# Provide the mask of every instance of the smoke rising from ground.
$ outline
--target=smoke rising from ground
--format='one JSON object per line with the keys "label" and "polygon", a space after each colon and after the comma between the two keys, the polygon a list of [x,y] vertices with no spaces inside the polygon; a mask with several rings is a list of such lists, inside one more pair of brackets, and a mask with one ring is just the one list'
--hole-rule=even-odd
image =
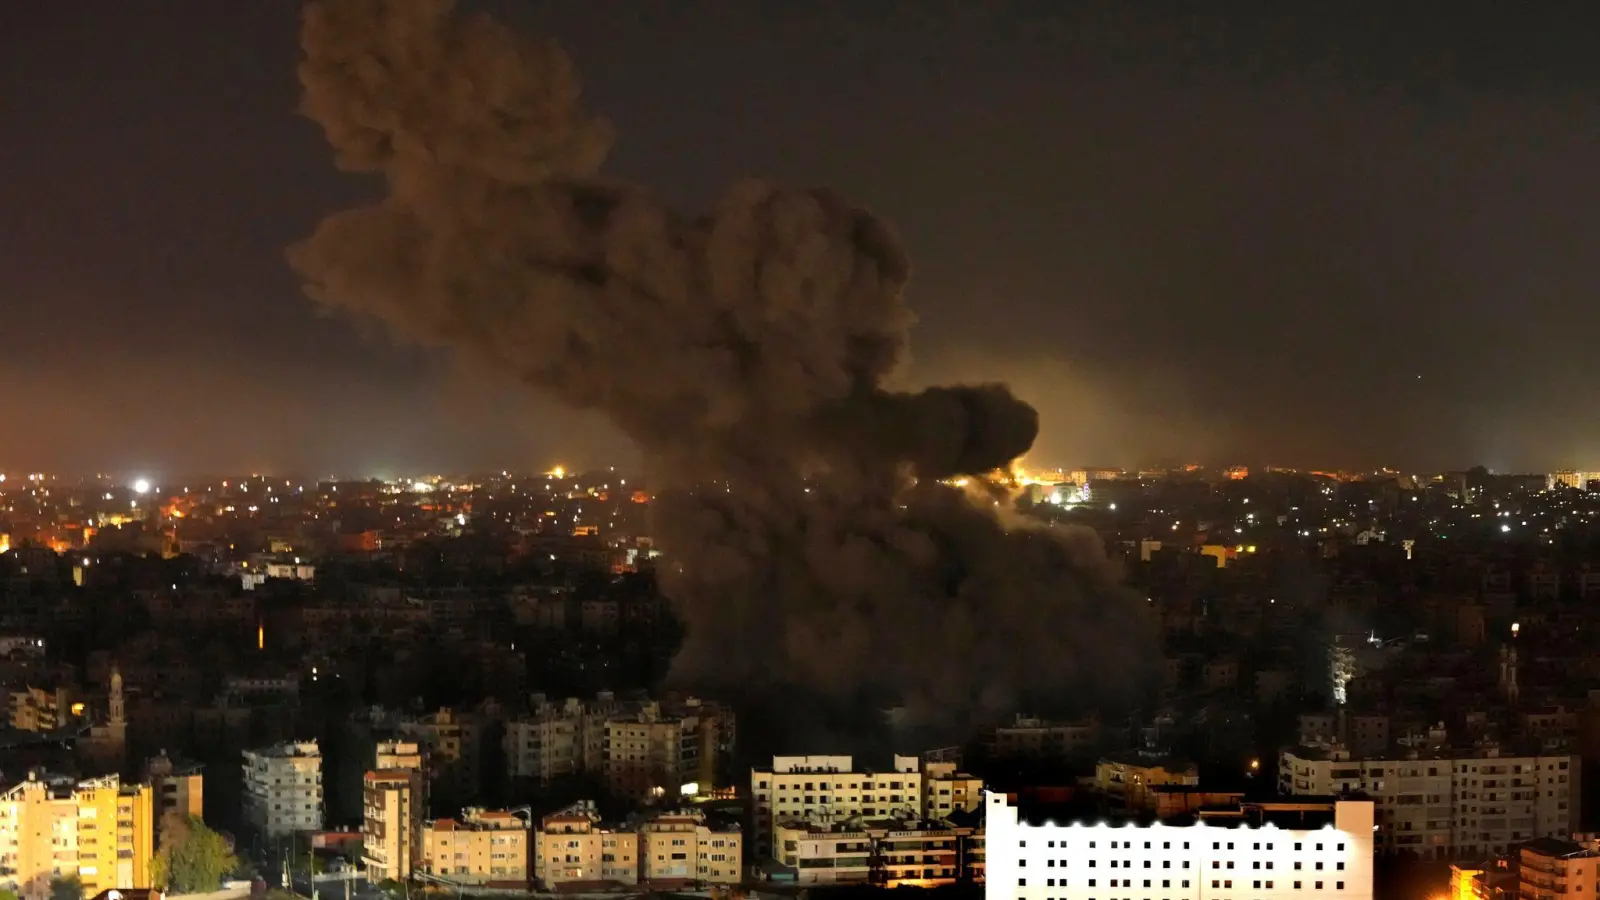
{"label": "smoke rising from ground", "polygon": [[1025,701],[1042,708],[1095,704],[1148,657],[1140,600],[1123,591],[1094,533],[1006,523],[997,504],[934,480],[1000,468],[1029,448],[1038,432],[1038,414],[1001,384],[977,384],[894,393],[883,385],[905,360],[911,315],[903,297],[911,266],[888,225],[830,191],[740,182],[705,216],[687,216],[665,207],[646,190],[599,175],[613,136],[609,124],[584,112],[573,67],[556,46],[456,12],[448,0],[320,0],[305,7],[302,111],[322,126],[344,170],[382,175],[389,190],[381,204],[332,215],[289,255],[313,299],[333,310],[379,319],[400,339],[454,348],[576,408],[601,413],[639,445],[658,495],[654,535],[664,554],[663,586],[689,631],[675,677],[697,687],[754,690],[791,684],[842,701],[877,695],[904,700],[912,713],[961,722],[1001,713]]}

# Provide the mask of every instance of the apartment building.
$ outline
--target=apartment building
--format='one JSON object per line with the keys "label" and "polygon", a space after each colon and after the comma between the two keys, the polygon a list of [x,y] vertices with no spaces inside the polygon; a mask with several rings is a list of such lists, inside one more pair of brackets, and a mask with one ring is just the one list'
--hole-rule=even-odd
{"label": "apartment building", "polygon": [[506,723],[502,744],[506,755],[509,776],[513,779],[525,779],[543,784],[560,777],[598,770],[603,759],[604,723],[618,706],[611,695],[603,692],[594,702],[587,704],[577,698],[569,698],[559,706],[536,695],[531,716]]}
{"label": "apartment building", "polygon": [[1168,786],[1197,786],[1199,782],[1199,771],[1193,764],[1139,753],[1109,757],[1099,759],[1095,769],[1094,784],[1096,792],[1111,801],[1113,807],[1125,810],[1154,810],[1158,801],[1154,788]]}
{"label": "apartment building", "polygon": [[202,767],[196,763],[171,759],[163,749],[157,756],[147,759],[144,768],[145,781],[150,785],[155,799],[155,815],[158,822],[166,813],[175,813],[184,816],[203,817],[203,780]]}
{"label": "apartment building", "polygon": [[426,824],[421,831],[421,871],[455,884],[510,886],[527,886],[531,880],[530,868],[534,842],[529,820],[523,812],[464,809],[459,819],[439,819]]}
{"label": "apartment building", "polygon": [[1019,759],[1052,760],[1066,759],[1092,751],[1105,738],[1101,723],[1093,719],[1076,722],[1058,722],[1019,714],[1011,724],[996,728],[988,741],[988,753],[995,759]]}
{"label": "apartment building", "polygon": [[1518,888],[1517,893],[1520,900],[1563,900],[1567,897],[1582,898],[1595,897],[1600,887],[1600,849],[1554,838],[1537,838],[1519,848]]}
{"label": "apartment building", "polygon": [[986,897],[990,900],[1122,900],[1371,900],[1373,893],[1373,827],[1375,811],[1372,802],[1304,798],[1297,802],[1245,804],[1231,811],[1201,815],[1191,825],[1055,822],[1018,807],[1002,794],[988,793],[985,808]]}
{"label": "apartment building", "polygon": [[532,715],[507,723],[503,743],[510,777],[545,783],[557,777],[587,772],[600,774],[612,794],[637,799],[676,795],[684,784],[712,785],[719,756],[731,750],[734,738],[733,714],[722,706],[691,697],[665,702],[650,700],[620,701],[604,691],[589,703],[571,697],[559,706],[536,695]]}
{"label": "apartment building", "polygon": [[780,823],[799,820],[824,825],[843,823],[855,818],[942,819],[957,811],[977,809],[980,801],[981,783],[971,776],[956,772],[952,763],[923,763],[918,757],[896,755],[889,771],[877,772],[857,768],[851,756],[805,756],[775,757],[771,768],[752,768],[750,788],[752,816],[751,838],[759,855],[772,857],[776,831]]}
{"label": "apartment building", "polygon": [[410,768],[391,768],[368,771],[364,777],[362,841],[364,861],[369,878],[375,881],[392,880],[403,881],[411,876],[421,857],[421,826],[425,815],[426,775],[418,766]]}
{"label": "apartment building", "polygon": [[0,884],[14,891],[24,900],[46,900],[51,896],[50,883],[54,877],[78,876],[87,897],[109,889],[151,888],[151,863],[154,856],[155,820],[152,789],[147,785],[123,784],[116,775],[77,782],[30,773],[27,779],[0,793]]}
{"label": "apartment building", "polygon": [[421,745],[414,741],[385,740],[375,743],[373,769],[396,769],[426,771],[424,750]]}
{"label": "apartment building", "polygon": [[956,762],[928,761],[923,761],[924,785],[924,800],[921,813],[925,818],[936,821],[944,819],[963,811],[971,812],[981,808],[984,789],[982,779],[959,771]]}
{"label": "apartment building", "polygon": [[12,691],[10,695],[9,714],[11,727],[18,730],[32,732],[52,732],[76,724],[84,724],[85,704],[78,701],[71,689],[65,686],[47,687],[28,686],[21,690]]}
{"label": "apartment building", "polygon": [[317,741],[284,743],[243,753],[243,807],[245,824],[259,837],[270,840],[287,837],[299,832],[321,830],[323,823],[322,757]]}
{"label": "apartment building", "polygon": [[602,774],[607,791],[613,796],[640,800],[678,794],[682,786],[688,784],[711,784],[714,779],[714,753],[701,751],[714,741],[715,720],[698,716],[663,717],[653,703],[645,710],[627,718],[613,718],[605,722]]}
{"label": "apartment building", "polygon": [[615,830],[603,827],[592,802],[581,802],[543,818],[534,837],[535,878],[544,889],[556,890],[565,885],[602,884],[635,885],[639,879],[638,834],[629,830]]}
{"label": "apartment building", "polygon": [[703,813],[693,810],[679,810],[661,814],[641,824],[638,831],[641,882],[657,887],[699,884],[737,884],[742,880],[742,832],[736,827],[709,825]]}
{"label": "apartment building", "polygon": [[881,887],[930,887],[984,879],[985,835],[974,814],[962,813],[957,818],[971,822],[876,819],[856,819],[845,823],[825,824],[794,820],[778,824],[776,831],[777,861],[794,870],[797,883],[804,885],[870,884]]}
{"label": "apartment building", "polygon": [[430,771],[430,779],[443,796],[455,801],[474,800],[480,795],[482,782],[482,742],[485,726],[478,715],[446,708],[417,719],[400,721],[397,726],[399,732],[426,750]]}
{"label": "apartment building", "polygon": [[1564,839],[1577,829],[1580,792],[1580,758],[1573,755],[1511,755],[1490,743],[1471,748],[1412,748],[1379,757],[1355,758],[1340,745],[1299,747],[1284,751],[1280,758],[1280,792],[1289,795],[1328,795],[1361,792],[1376,803],[1376,851],[1382,856],[1410,850],[1425,859],[1480,859],[1503,854],[1511,847],[1541,837]]}

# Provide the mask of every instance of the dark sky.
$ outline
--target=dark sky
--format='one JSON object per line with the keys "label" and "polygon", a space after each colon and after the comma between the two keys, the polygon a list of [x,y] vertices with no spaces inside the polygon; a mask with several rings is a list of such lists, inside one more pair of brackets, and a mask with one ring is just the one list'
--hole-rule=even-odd
{"label": "dark sky", "polygon": [[[897,224],[917,266],[912,301],[921,314],[912,379],[1011,379],[1044,413],[1037,462],[1119,464],[1186,459],[1333,466],[1600,468],[1600,115],[1597,3],[1040,3],[511,0],[480,5],[556,37],[576,59],[592,102],[621,132],[611,169],[697,209],[742,174],[837,187]],[[626,449],[601,426],[317,315],[283,263],[282,249],[328,213],[374,196],[377,186],[336,173],[318,131],[295,114],[298,6],[286,0],[10,0],[0,17],[0,468],[389,472],[626,459]]]}

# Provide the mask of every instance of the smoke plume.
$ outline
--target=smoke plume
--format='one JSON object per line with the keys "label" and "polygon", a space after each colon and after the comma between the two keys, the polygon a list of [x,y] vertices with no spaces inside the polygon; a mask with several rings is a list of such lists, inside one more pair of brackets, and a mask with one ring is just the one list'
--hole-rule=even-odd
{"label": "smoke plume", "polygon": [[843,703],[880,695],[953,723],[994,715],[1026,702],[1044,709],[1100,700],[1149,657],[1140,601],[1123,591],[1094,533],[1007,523],[997,502],[936,480],[1000,468],[1029,449],[1038,431],[1037,413],[1000,384],[950,386],[903,394],[884,387],[905,356],[911,315],[903,297],[911,269],[900,241],[885,223],[831,191],[740,182],[705,216],[670,210],[644,189],[600,175],[613,135],[608,123],[584,111],[573,67],[557,46],[454,11],[450,0],[317,0],[305,8],[302,112],[322,126],[344,170],[381,175],[389,189],[382,203],[328,217],[289,257],[314,300],[332,309],[383,321],[399,339],[453,347],[577,408],[604,414],[639,445],[658,495],[654,533],[666,563],[661,580],[689,634],[674,675],[688,685],[746,691],[787,685]]}

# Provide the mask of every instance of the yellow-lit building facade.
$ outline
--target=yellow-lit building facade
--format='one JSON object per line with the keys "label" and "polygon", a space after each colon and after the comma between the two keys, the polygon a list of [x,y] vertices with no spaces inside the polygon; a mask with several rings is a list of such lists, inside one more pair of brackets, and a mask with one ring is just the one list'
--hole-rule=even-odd
{"label": "yellow-lit building facade", "polygon": [[714,828],[708,825],[703,814],[689,809],[657,816],[641,825],[638,832],[641,881],[652,885],[737,884],[741,879],[742,835],[737,828]]}
{"label": "yellow-lit building facade", "polygon": [[145,777],[153,793],[158,833],[160,819],[170,813],[188,817],[203,818],[203,780],[201,767],[197,764],[172,760],[164,752],[147,760]]}
{"label": "yellow-lit building facade", "polygon": [[984,879],[984,836],[982,827],[942,822],[855,819],[846,823],[830,824],[798,820],[778,824],[776,831],[776,861],[794,870],[797,883],[804,885],[872,884],[881,887],[935,887],[965,880],[978,881]]}
{"label": "yellow-lit building facade", "polygon": [[631,885],[637,883],[639,838],[637,832],[612,830],[602,827],[598,814],[591,803],[579,803],[541,819],[540,829],[534,835],[534,856],[535,878],[541,887],[555,891],[564,886],[587,884],[612,884]]}
{"label": "yellow-lit building facade", "polygon": [[372,881],[392,880],[403,881],[411,876],[418,859],[421,824],[424,814],[425,774],[419,770],[394,768],[370,771],[365,774],[363,785],[363,825],[362,830],[364,863]]}
{"label": "yellow-lit building facade", "polygon": [[116,775],[81,782],[59,779],[42,780],[32,773],[29,778],[0,794],[0,871],[0,884],[15,890],[23,900],[48,900],[52,878],[78,876],[87,897],[105,890],[150,888],[155,833],[153,793],[149,785],[124,785]]}
{"label": "yellow-lit building facade", "polygon": [[18,730],[32,732],[49,732],[57,730],[82,719],[84,704],[77,702],[68,688],[44,688],[30,686],[22,690],[13,691],[10,696],[9,715],[11,726]]}
{"label": "yellow-lit building facade", "polygon": [[1107,798],[1120,808],[1130,810],[1155,810],[1158,800],[1154,788],[1168,786],[1198,786],[1200,773],[1194,765],[1161,760],[1101,758],[1097,763],[1094,784],[1096,792]]}
{"label": "yellow-lit building facade", "polygon": [[460,819],[442,819],[427,823],[422,830],[422,871],[458,884],[524,886],[529,883],[533,837],[529,821],[511,812],[498,810],[466,809]]}
{"label": "yellow-lit building facade", "polygon": [[1522,900],[1545,900],[1557,897],[1585,898],[1594,896],[1600,889],[1600,851],[1566,840],[1544,837],[1527,842],[1519,847],[1518,896]]}

